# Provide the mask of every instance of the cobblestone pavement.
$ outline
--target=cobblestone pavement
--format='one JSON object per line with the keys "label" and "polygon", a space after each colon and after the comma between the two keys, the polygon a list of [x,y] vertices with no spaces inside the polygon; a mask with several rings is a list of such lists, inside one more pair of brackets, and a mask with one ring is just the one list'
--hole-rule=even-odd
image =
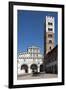
{"label": "cobblestone pavement", "polygon": [[44,73],[36,75],[33,76],[32,74],[24,75],[18,75],[17,78],[19,80],[32,79],[37,79],[46,78],[44,79],[49,78],[55,78],[59,75],[55,74],[42,74]]}

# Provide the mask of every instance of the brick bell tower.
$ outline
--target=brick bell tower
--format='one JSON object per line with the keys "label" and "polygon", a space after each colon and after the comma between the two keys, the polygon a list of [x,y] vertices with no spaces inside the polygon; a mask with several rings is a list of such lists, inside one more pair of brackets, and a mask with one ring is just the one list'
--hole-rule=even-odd
{"label": "brick bell tower", "polygon": [[54,28],[55,26],[54,17],[50,16],[46,16],[45,22],[45,26],[44,39],[44,46],[45,52],[44,53],[46,54],[51,51],[54,47]]}

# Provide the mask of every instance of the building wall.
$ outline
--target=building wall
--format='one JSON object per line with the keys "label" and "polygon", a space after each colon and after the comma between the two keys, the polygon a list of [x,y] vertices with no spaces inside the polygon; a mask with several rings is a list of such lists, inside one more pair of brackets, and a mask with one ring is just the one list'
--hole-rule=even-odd
{"label": "building wall", "polygon": [[42,59],[41,59],[37,60],[39,61],[38,63],[36,58],[35,60],[32,59],[26,59],[25,63],[23,59],[18,63],[18,74],[23,74],[21,68],[22,64],[23,66],[24,64],[28,66],[28,73],[32,73],[32,69],[30,69],[30,68],[32,64],[36,64],[38,68],[38,72],[40,72],[40,66],[42,63]]}
{"label": "building wall", "polygon": [[[30,47],[32,48],[28,48],[27,51],[27,52],[20,53],[18,56],[18,61],[17,59],[18,67],[18,75],[25,74],[33,73],[32,72],[31,65],[35,64],[36,66],[37,64],[37,69],[39,73],[40,71],[40,67],[43,63],[43,56],[40,52],[39,48],[35,47]],[[27,66],[27,69],[28,73],[22,72],[22,69],[21,68],[24,64],[26,69]]]}

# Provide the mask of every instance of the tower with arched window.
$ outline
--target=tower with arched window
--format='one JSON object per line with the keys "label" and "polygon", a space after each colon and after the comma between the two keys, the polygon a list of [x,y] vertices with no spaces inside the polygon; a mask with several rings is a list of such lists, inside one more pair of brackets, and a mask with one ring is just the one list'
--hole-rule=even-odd
{"label": "tower with arched window", "polygon": [[45,54],[46,54],[51,51],[54,47],[54,36],[55,30],[54,32],[55,24],[54,17],[50,16],[46,16],[45,25],[44,29],[45,27],[44,39],[44,44]]}

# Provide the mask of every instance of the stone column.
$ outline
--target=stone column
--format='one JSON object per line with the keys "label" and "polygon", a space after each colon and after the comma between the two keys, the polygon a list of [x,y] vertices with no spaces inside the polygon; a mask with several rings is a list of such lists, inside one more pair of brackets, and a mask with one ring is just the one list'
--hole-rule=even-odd
{"label": "stone column", "polygon": [[40,72],[40,66],[38,66],[38,72]]}
{"label": "stone column", "polygon": [[28,68],[28,73],[31,73],[31,70],[29,65]]}

